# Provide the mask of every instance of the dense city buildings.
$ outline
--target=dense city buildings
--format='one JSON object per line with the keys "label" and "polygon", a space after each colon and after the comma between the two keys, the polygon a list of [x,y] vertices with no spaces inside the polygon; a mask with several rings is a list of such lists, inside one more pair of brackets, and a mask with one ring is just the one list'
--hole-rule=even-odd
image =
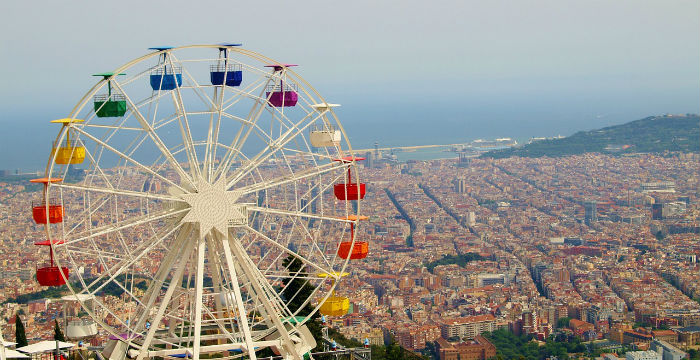
{"label": "dense city buildings", "polygon": [[[562,331],[586,341],[606,341],[646,351],[656,342],[670,353],[696,347],[700,341],[700,206],[698,190],[700,159],[697,154],[611,156],[590,154],[558,158],[527,158],[413,161],[405,164],[389,161],[379,150],[372,151],[372,161],[364,163],[360,178],[369,186],[360,211],[370,219],[357,229],[360,238],[369,242],[369,256],[362,261],[350,261],[349,274],[337,288],[338,295],[347,296],[352,303],[348,315],[329,319],[330,324],[348,337],[380,344],[392,338],[409,351],[422,351],[435,342],[441,359],[485,359],[495,355],[495,349],[481,334],[501,329],[543,340]],[[39,196],[25,185],[7,182],[0,184],[0,234],[4,246],[0,247],[0,261],[5,271],[0,276],[0,300],[7,302],[1,307],[5,339],[14,338],[13,318],[20,309],[30,337],[49,339],[53,333],[53,319],[60,313],[60,304],[52,298],[18,302],[15,297],[42,290],[34,279],[35,266],[43,259],[32,244],[42,237],[41,228],[33,224],[28,210],[31,200]],[[658,359],[659,351],[627,352],[627,359]],[[84,273],[101,273],[99,263],[84,267]],[[313,212],[314,203],[302,198],[303,206]]]}

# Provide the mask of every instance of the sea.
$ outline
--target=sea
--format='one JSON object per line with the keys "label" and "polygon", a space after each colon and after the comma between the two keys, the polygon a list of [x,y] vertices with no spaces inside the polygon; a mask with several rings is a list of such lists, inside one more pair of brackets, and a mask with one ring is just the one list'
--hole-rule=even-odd
{"label": "sea", "polygon": [[[423,102],[403,103],[378,103],[365,99],[349,99],[336,112],[354,149],[371,149],[376,142],[380,148],[437,144],[463,144],[479,139],[511,138],[523,143],[534,137],[568,136],[578,131],[625,123],[662,112],[639,108],[602,115],[572,106],[550,106],[547,112],[539,111],[543,104],[524,103],[517,109],[500,107],[496,104],[481,104],[477,107],[466,107],[462,104],[441,102],[434,105]],[[0,114],[0,162],[0,170],[31,172],[44,169],[51,151],[51,146],[59,127],[47,121],[65,116],[69,108],[49,107],[10,111]],[[456,158],[456,153],[447,151],[443,148],[428,148],[394,153],[399,161]]]}

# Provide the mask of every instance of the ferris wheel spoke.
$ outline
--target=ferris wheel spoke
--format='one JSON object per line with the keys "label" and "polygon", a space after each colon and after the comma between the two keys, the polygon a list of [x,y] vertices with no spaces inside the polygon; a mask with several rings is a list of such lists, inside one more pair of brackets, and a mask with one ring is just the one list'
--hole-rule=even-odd
{"label": "ferris wheel spoke", "polygon": [[279,149],[283,147],[297,136],[303,133],[315,121],[308,121],[308,123],[302,126],[301,125],[308,120],[309,115],[307,115],[292,127],[287,130],[282,136],[271,143],[264,149],[253,157],[250,162],[249,162],[234,173],[233,177],[228,183],[227,188],[229,188],[242,178],[246,176],[255,168],[275,154]]}
{"label": "ferris wheel spoke", "polygon": [[[142,360],[148,355],[148,351],[156,331],[158,328],[176,288],[180,287],[180,282],[185,268],[192,252],[195,246],[195,242],[187,242],[185,246],[180,262],[175,264],[176,268],[175,272],[155,315],[152,322],[152,326],[150,327],[142,344],[136,360]],[[138,323],[140,328],[145,322],[148,313],[144,312],[143,316],[141,316]],[[149,306],[145,309],[149,309],[153,304],[149,300]],[[155,296],[151,296],[154,300]]]}
{"label": "ferris wheel spoke", "polygon": [[[203,170],[206,175],[207,181],[211,181],[212,170],[211,170],[214,159],[211,157],[212,153],[212,148],[216,148],[213,138],[216,136],[218,137],[218,129],[219,131],[222,116],[221,115],[221,109],[216,112],[217,121],[216,124],[216,128],[214,128],[214,114],[210,115],[209,120],[209,124],[207,134],[207,139],[205,148],[205,152],[203,166]],[[219,88],[214,88],[214,94],[215,98],[218,98],[217,92]],[[221,108],[214,105],[213,108]]]}
{"label": "ferris wheel spoke", "polygon": [[201,175],[199,167],[199,162],[197,158],[196,151],[193,142],[186,110],[182,101],[180,92],[178,89],[177,93],[171,92],[172,97],[178,116],[178,123],[184,147],[190,166],[191,177],[194,179]]}
{"label": "ferris wheel spoke", "polygon": [[72,255],[79,255],[83,256],[87,255],[89,256],[93,256],[97,258],[106,258],[110,260],[124,260],[124,255],[119,253],[107,251],[99,249],[87,249],[82,246],[66,246],[64,249]]}
{"label": "ferris wheel spoke", "polygon": [[94,176],[99,176],[99,178],[103,180],[108,187],[113,188],[113,186],[107,175],[99,164],[99,160],[104,149],[103,147],[99,152],[98,158],[95,158],[92,152],[86,147],[86,155],[93,166],[93,172],[92,170]]}
{"label": "ferris wheel spoke", "polygon": [[[308,231],[308,227],[301,223],[301,218],[297,217],[291,217],[292,225],[293,229],[297,227],[302,230],[305,236],[309,239],[311,239],[311,247],[309,250],[309,255],[314,251],[318,251],[318,254],[323,254],[323,252],[320,248],[317,241],[312,240],[317,237]],[[333,267],[329,260],[326,256],[321,256],[324,263],[331,270]],[[293,231],[289,231],[287,237],[287,241],[290,241],[293,235]],[[296,251],[295,254],[299,254]]]}
{"label": "ferris wheel spoke", "polygon": [[[214,99],[211,98],[201,89],[202,87],[197,81],[195,77],[194,78],[184,65],[182,68],[184,76],[190,81],[192,85],[189,89],[192,89],[195,93],[206,106],[214,106]],[[175,55],[171,54],[168,58],[171,66],[174,66],[173,59],[176,61],[179,61]],[[181,87],[177,87],[178,89]]]}
{"label": "ferris wheel spoke", "polygon": [[277,215],[283,215],[288,216],[292,218],[307,218],[312,219],[325,220],[334,222],[351,223],[355,221],[342,218],[327,216],[318,215],[300,212],[290,211],[277,209],[268,207],[252,206],[247,206],[247,210],[251,211]]}
{"label": "ferris wheel spoke", "polygon": [[279,250],[288,254],[298,259],[307,265],[316,270],[320,273],[331,273],[332,269],[330,268],[326,269],[311,261],[277,242],[278,241],[273,240],[263,233],[251,227],[246,225],[244,228],[248,231],[254,234],[267,242],[275,247]]}
{"label": "ferris wheel spoke", "polygon": [[[116,149],[107,143],[84,131],[75,127],[75,130],[86,136],[86,137],[99,144],[103,147],[107,149],[143,170],[165,182],[185,192],[186,190],[179,185],[175,183],[169,179],[154,171],[149,167],[144,165],[122,152]],[[172,158],[172,155],[169,151],[168,153]]]}
{"label": "ferris wheel spoke", "polygon": [[[226,315],[223,308],[222,301],[222,295],[226,296],[226,305],[233,303],[230,298],[230,291],[226,289],[222,278],[226,278],[225,269],[227,268],[222,264],[220,251],[217,245],[221,243],[220,238],[217,233],[206,237],[208,252],[208,262],[212,279],[214,293],[219,295],[214,297],[216,315],[212,314],[208,311],[209,316],[216,322],[216,324],[231,342],[237,342],[233,335],[225,328],[227,322],[231,329],[235,329],[237,325],[234,322],[234,318]],[[240,291],[239,287],[234,285],[228,287],[236,288]],[[239,319],[241,325],[245,320]],[[228,284],[232,284],[232,280],[228,280]]]}
{"label": "ferris wheel spoke", "polygon": [[[226,92],[226,85],[222,85],[214,88],[214,94],[215,102],[212,102],[213,108],[216,112],[217,121],[215,127],[213,121],[213,115],[210,120],[208,135],[208,141],[206,151],[207,171],[206,171],[210,181],[212,181],[213,171],[213,165],[216,158],[217,147],[222,120],[225,115],[224,100]],[[235,94],[226,106],[227,109],[245,98],[242,94],[247,94],[247,92],[254,88],[255,82],[252,82],[240,91],[233,93]],[[229,59],[228,52],[226,52],[226,63]]]}
{"label": "ferris wheel spoke", "polygon": [[[73,218],[81,219],[86,217],[91,218],[99,209],[110,201],[111,197],[109,195],[105,195],[97,199],[91,200],[93,201],[87,200],[91,203]],[[84,222],[77,221],[74,225],[67,230],[64,229],[63,233],[65,238],[71,235],[75,231],[82,225],[84,225]]]}
{"label": "ferris wheel spoke", "polygon": [[[102,284],[91,291],[91,295],[94,295],[111,282],[114,282],[116,278],[149,253],[157,246],[162,243],[165,239],[177,231],[180,225],[178,225],[161,234],[155,234],[147,241],[141,243],[131,254],[127,254],[126,258],[123,257],[115,258],[121,261],[111,267],[102,275],[90,282],[90,284],[85,284],[85,289],[87,290],[98,284]],[[89,251],[81,250],[68,250],[74,253],[90,253]],[[98,258],[103,258],[101,253],[104,251],[96,250]],[[103,282],[108,274],[109,278]],[[135,297],[133,298],[138,301],[139,300]]]}
{"label": "ferris wheel spoke", "polygon": [[[252,263],[246,254],[244,249],[240,246],[240,242],[229,236],[228,244],[231,252],[238,260],[238,266],[242,269],[246,276],[250,281],[251,286],[256,296],[263,306],[270,319],[283,341],[283,345],[288,353],[293,355],[296,360],[302,360],[299,353],[297,354],[289,333],[279,317],[282,309],[286,309],[289,314],[292,314],[278,296],[273,302],[274,297],[270,297],[278,294],[273,290],[271,291],[274,295],[264,289],[263,285],[269,286],[269,284],[259,271]],[[276,306],[279,310],[275,310]]]}
{"label": "ferris wheel spoke", "polygon": [[206,244],[201,238],[197,243],[197,260],[195,286],[195,299],[194,315],[195,319],[194,324],[194,339],[193,360],[199,360],[201,342],[202,310],[203,305],[202,301],[203,291],[203,284],[204,264],[206,248]]}
{"label": "ferris wheel spoke", "polygon": [[[137,323],[136,327],[140,329],[144,326],[149,309],[151,309],[158,296],[167,276],[173,267],[177,264],[180,259],[184,264],[189,260],[189,255],[185,256],[187,248],[191,246],[189,241],[193,231],[192,226],[186,223],[179,230],[174,242],[166,256],[161,263],[152,280],[145,292],[141,302],[145,304],[136,315]],[[176,283],[180,283],[182,275],[171,278],[171,284]]]}
{"label": "ferris wheel spoke", "polygon": [[128,130],[142,132],[145,130],[143,128],[139,128],[129,127],[121,125],[115,125],[95,124],[83,124],[82,127],[91,128],[103,129],[122,130]]}
{"label": "ferris wheel spoke", "polygon": [[[250,110],[247,117],[247,124],[242,122],[240,127],[237,132],[229,148],[215,174],[214,178],[217,178],[221,176],[225,176],[227,170],[231,163],[235,160],[250,134],[255,127],[263,112],[265,104],[268,103],[260,100],[262,95],[265,91],[266,86],[270,83],[271,79],[267,78],[265,86],[262,87],[260,97],[256,98],[253,106]],[[245,127],[245,135],[243,132]]]}
{"label": "ferris wheel spoke", "polygon": [[[193,141],[186,109],[183,101],[181,89],[178,85],[171,93],[179,119],[180,119],[179,124],[182,138],[185,145],[186,152],[189,160],[192,179],[196,179],[197,177],[201,177],[201,172],[199,167],[199,163]],[[173,59],[175,55],[167,57],[171,67],[174,68]],[[194,87],[198,88],[199,86],[194,79],[190,77]],[[186,75],[190,75],[186,72],[186,68],[183,68]],[[195,88],[195,93],[198,91]]]}
{"label": "ferris wheel spoke", "polygon": [[[242,148],[253,129],[257,128],[262,134],[266,133],[256,125],[264,111],[266,103],[268,104],[267,98],[263,96],[267,87],[273,79],[268,76],[264,75],[260,77],[260,92],[258,96],[251,98],[255,101],[252,108],[249,110],[248,115],[245,119],[239,119],[241,126],[238,130],[228,150],[215,174],[215,179],[225,173],[229,166],[241,153]],[[243,132],[245,128],[245,135]]]}
{"label": "ferris wheel spoke", "polygon": [[104,193],[114,195],[121,195],[126,196],[143,198],[152,200],[156,200],[180,202],[182,201],[182,199],[165,195],[156,194],[152,194],[143,192],[120,189],[96,187],[83,185],[64,183],[57,183],[53,185],[61,188],[68,189],[81,190],[89,192],[93,192]]}
{"label": "ferris wheel spoke", "polygon": [[281,186],[292,182],[296,182],[340,169],[344,169],[346,165],[341,162],[331,162],[326,164],[317,166],[317,167],[292,174],[279,177],[249,185],[235,189],[243,194],[248,194]]}
{"label": "ferris wheel spoke", "polygon": [[130,98],[126,94],[119,84],[115,80],[114,85],[121,91],[130,107],[134,116],[148,134],[156,146],[169,162],[173,168],[181,177],[181,178],[186,180],[193,186],[195,185],[192,178],[190,178],[174,157],[162,140],[157,134],[149,122],[145,118]]}
{"label": "ferris wheel spoke", "polygon": [[254,347],[247,316],[239,285],[235,267],[229,243],[226,238],[220,237],[221,245],[224,251],[226,264],[229,271],[228,275],[231,287],[234,293],[234,301],[236,305],[238,316],[249,356],[254,360],[256,357]]}
{"label": "ferris wheel spoke", "polygon": [[[228,87],[226,90],[230,93],[234,94],[228,98],[221,104],[223,105],[222,110],[226,111],[232,107],[237,103],[244,99],[248,99],[259,100],[261,96],[264,91],[266,84],[269,84],[269,77],[264,73],[250,81],[250,83],[244,87],[240,88],[236,87],[234,88]],[[258,88],[262,91],[257,93],[261,95],[260,96],[252,95]]]}
{"label": "ferris wheel spoke", "polygon": [[147,223],[166,218],[167,217],[184,213],[190,210],[188,208],[175,210],[173,209],[167,209],[135,218],[128,219],[96,228],[90,229],[89,234],[78,237],[77,238],[65,241],[66,245],[77,243],[97,237],[109,234],[113,232],[123,230],[132,227]]}

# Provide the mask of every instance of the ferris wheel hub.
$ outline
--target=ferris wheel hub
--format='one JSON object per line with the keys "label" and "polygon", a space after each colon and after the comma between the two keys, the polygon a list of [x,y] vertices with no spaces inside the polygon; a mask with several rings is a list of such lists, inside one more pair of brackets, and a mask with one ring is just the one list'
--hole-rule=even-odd
{"label": "ferris wheel hub", "polygon": [[226,179],[222,178],[212,184],[204,179],[200,178],[195,182],[197,190],[193,192],[179,195],[190,207],[189,211],[181,220],[182,223],[191,223],[199,225],[200,238],[203,238],[212,231],[217,231],[226,237],[229,227],[247,225],[248,221],[248,217],[247,204],[237,202],[241,195],[240,191],[227,191],[226,186]]}

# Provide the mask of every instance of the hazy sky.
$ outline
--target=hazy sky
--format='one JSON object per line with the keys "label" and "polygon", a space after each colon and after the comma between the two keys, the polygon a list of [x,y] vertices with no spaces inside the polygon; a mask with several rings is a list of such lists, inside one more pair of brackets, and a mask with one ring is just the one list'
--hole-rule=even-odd
{"label": "hazy sky", "polygon": [[563,134],[625,122],[654,114],[700,112],[700,1],[593,0],[387,1],[122,1],[5,1],[0,16],[1,122],[6,132],[0,148],[3,153],[27,147],[28,160],[0,158],[0,168],[32,168],[35,151],[44,162],[53,130],[47,120],[63,117],[97,79],[89,74],[110,70],[146,52],[147,46],[201,43],[242,42],[245,47],[283,62],[300,63],[298,70],[327,100],[344,104],[338,113],[354,144],[438,143],[497,136],[527,137]]}

